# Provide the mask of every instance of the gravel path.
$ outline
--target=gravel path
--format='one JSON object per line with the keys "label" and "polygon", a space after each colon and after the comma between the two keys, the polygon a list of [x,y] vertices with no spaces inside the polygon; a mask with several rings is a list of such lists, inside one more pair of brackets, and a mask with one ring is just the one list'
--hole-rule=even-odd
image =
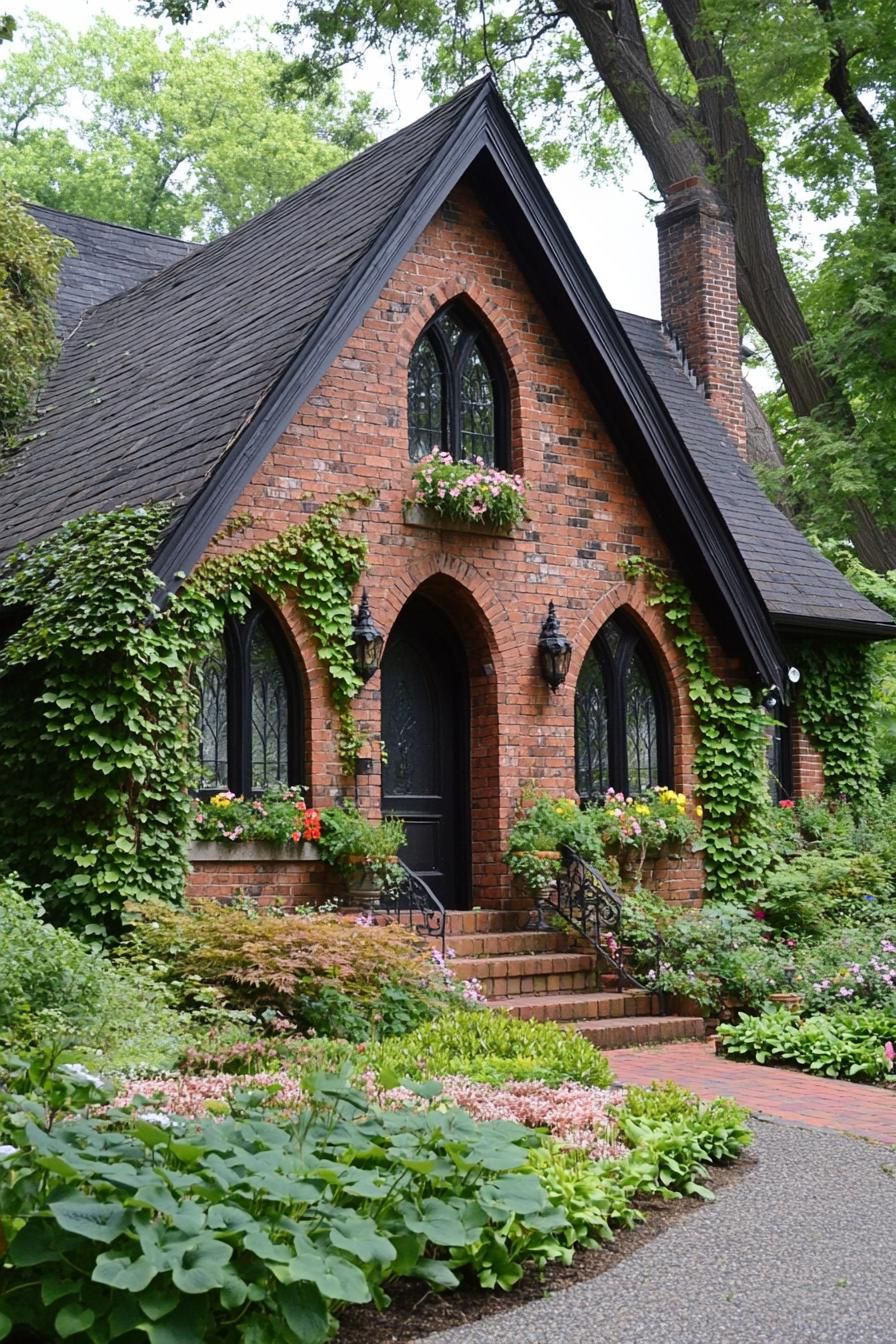
{"label": "gravel path", "polygon": [[896,1285],[896,1149],[823,1130],[804,1129],[777,1122],[755,1121],[757,1166],[740,1181],[721,1191],[717,1201],[699,1208],[600,1277],[521,1308],[464,1327],[428,1336],[425,1344],[662,1344],[892,1344],[896,1337],[893,1296]]}

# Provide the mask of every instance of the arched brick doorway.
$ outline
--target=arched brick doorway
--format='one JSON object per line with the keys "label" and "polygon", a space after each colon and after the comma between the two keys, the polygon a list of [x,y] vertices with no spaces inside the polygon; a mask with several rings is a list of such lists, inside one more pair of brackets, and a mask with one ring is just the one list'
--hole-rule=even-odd
{"label": "arched brick doorway", "polygon": [[385,756],[382,772],[382,814],[402,818],[409,838],[402,857],[429,885],[447,908],[467,908],[470,903],[471,875],[470,774],[470,673],[464,646],[450,618],[440,605],[417,593],[408,600],[390,633],[381,666],[382,726]]}

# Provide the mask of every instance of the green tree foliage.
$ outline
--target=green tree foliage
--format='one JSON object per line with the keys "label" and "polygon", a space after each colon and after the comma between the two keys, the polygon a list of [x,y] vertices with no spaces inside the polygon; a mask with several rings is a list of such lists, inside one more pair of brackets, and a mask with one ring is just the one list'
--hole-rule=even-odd
{"label": "green tree foliage", "polygon": [[346,159],[371,141],[372,114],[368,95],[346,97],[335,80],[324,81],[316,97],[307,97],[297,83],[279,93],[286,63],[259,28],[217,34],[192,41],[143,27],[126,27],[101,15],[77,38],[46,18],[31,13],[5,54],[0,100],[0,178],[28,199],[60,209],[161,232],[203,239],[228,231]]}
{"label": "green tree foliage", "polygon": [[58,351],[52,304],[58,280],[59,268],[68,246],[37,223],[13,194],[0,189],[0,463],[13,447],[15,430],[24,416],[39,385],[43,369]]}
{"label": "green tree foliage", "polygon": [[[303,79],[377,50],[400,60],[415,51],[431,91],[440,97],[488,67],[494,70],[535,151],[551,167],[575,152],[599,173],[623,167],[636,141],[662,194],[674,182],[696,174],[706,178],[732,219],[737,239],[740,301],[775,362],[793,417],[815,417],[820,425],[789,434],[788,453],[808,513],[852,538],[863,563],[882,571],[896,565],[889,407],[877,389],[880,378],[894,384],[885,340],[877,332],[893,309],[891,281],[868,273],[867,260],[880,252],[880,236],[842,233],[817,293],[807,290],[800,247],[801,212],[829,221],[845,208],[886,227],[886,251],[892,255],[896,35],[891,0],[564,0],[524,0],[511,6],[496,0],[341,0],[284,0],[284,27],[303,54],[293,68]],[[184,23],[209,0],[144,0],[145,8]]]}

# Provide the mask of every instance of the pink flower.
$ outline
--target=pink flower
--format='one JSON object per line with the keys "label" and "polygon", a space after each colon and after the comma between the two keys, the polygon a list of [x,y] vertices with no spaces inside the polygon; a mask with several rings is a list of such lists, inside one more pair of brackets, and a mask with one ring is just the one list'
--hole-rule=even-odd
{"label": "pink flower", "polygon": [[893,1041],[887,1040],[884,1045],[884,1053],[891,1067],[896,1059],[896,1048],[894,1048]]}
{"label": "pink flower", "polygon": [[756,907],[751,912],[753,917],[758,920],[764,920],[766,917],[766,912],[760,907]]}

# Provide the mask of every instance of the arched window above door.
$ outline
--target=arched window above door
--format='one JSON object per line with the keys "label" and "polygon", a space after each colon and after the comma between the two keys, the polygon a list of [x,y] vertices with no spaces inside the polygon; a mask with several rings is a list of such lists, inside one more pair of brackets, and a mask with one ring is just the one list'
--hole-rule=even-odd
{"label": "arched window above door", "polygon": [[248,797],[280,784],[287,785],[303,781],[301,697],[294,663],[272,614],[259,603],[254,603],[243,619],[228,618],[218,640],[198,669],[200,793],[211,793],[225,789]]}
{"label": "arched window above door", "polygon": [[667,697],[659,670],[648,646],[634,624],[617,615],[605,622],[586,655],[576,686],[575,706],[576,789],[583,800],[599,799],[610,787],[632,795],[654,786],[671,784],[671,738]]}
{"label": "arched window above door", "polygon": [[435,450],[447,452],[457,461],[481,460],[491,467],[509,468],[506,380],[497,354],[484,329],[461,303],[454,302],[439,312],[420,336],[410,358],[408,378],[409,455],[414,462]]}

